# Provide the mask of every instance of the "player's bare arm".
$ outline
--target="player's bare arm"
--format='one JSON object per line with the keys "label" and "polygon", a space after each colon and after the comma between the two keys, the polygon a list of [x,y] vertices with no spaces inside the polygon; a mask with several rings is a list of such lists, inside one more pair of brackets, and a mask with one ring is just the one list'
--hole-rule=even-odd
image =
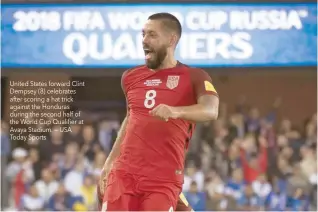
{"label": "player's bare arm", "polygon": [[179,118],[195,122],[203,122],[207,121],[216,120],[218,116],[219,99],[217,96],[213,95],[205,94],[207,95],[203,95],[198,98],[198,104],[192,105],[193,106],[177,107],[174,110],[174,111],[176,118]]}
{"label": "player's bare arm", "polygon": [[[107,180],[108,175],[116,158],[120,155],[120,147],[123,140],[125,136],[126,132],[126,128],[129,118],[129,111],[127,107],[127,111],[126,116],[123,121],[122,123],[116,139],[114,143],[113,147],[106,160],[103,167],[101,175],[99,184],[100,186],[100,192],[103,193],[104,193],[104,191]],[[125,90],[123,84],[123,77],[122,79],[122,85],[121,85],[124,92],[125,94]]]}
{"label": "player's bare arm", "polygon": [[181,107],[173,107],[163,104],[158,105],[158,106],[151,111],[150,112],[151,115],[156,116],[166,121],[170,118],[175,119],[182,119],[194,122],[204,122],[214,120],[216,120],[218,116],[219,98],[217,97],[218,96],[206,94],[208,95],[203,95],[198,99],[198,103],[194,105]]}
{"label": "player's bare arm", "polygon": [[183,119],[188,121],[197,122],[204,122],[214,120],[216,120],[218,116],[219,98],[217,93],[212,83],[212,79],[204,70],[200,69],[189,69],[189,71],[191,78],[195,97],[197,104],[191,105],[190,106],[174,107],[163,104],[159,105],[150,112],[151,115],[158,117],[166,121],[170,118],[173,119]]}
{"label": "player's bare arm", "polygon": [[99,185],[100,183],[100,191],[103,195],[108,175],[112,167],[112,165],[115,159],[119,156],[120,152],[120,146],[122,142],[125,135],[127,123],[128,123],[129,115],[128,111],[127,114],[124,120],[123,121],[117,136],[117,138],[114,143],[113,147],[104,164],[101,175]]}
{"label": "player's bare arm", "polygon": [[111,165],[115,159],[119,156],[120,150],[120,146],[122,142],[125,135],[126,127],[128,122],[129,116],[129,112],[127,112],[127,114],[125,118],[122,123],[121,127],[118,133],[118,135],[115,142],[114,143],[112,150],[109,155],[105,163],[105,165],[104,167],[108,165]]}

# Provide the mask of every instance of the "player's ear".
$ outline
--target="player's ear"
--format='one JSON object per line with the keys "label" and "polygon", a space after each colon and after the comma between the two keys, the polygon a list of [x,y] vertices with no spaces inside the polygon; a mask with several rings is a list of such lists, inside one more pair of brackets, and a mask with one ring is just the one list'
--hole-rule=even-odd
{"label": "player's ear", "polygon": [[178,41],[178,36],[176,34],[172,34],[171,38],[170,36],[170,41],[169,45],[172,46],[176,46]]}

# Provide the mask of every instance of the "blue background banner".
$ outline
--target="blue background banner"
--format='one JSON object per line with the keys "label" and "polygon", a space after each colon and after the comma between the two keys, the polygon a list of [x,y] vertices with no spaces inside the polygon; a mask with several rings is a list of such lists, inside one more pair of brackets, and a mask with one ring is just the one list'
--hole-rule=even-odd
{"label": "blue background banner", "polygon": [[317,11],[316,4],[259,4],[204,4],[164,5],[160,4],[150,5],[140,4],[120,5],[5,5],[1,7],[2,17],[2,67],[123,67],[128,67],[144,63],[144,53],[142,49],[142,43],[141,30],[148,16],[154,13],[165,11],[176,15],[182,23],[183,33],[176,54],[180,61],[189,65],[201,67],[254,66],[315,66],[317,61]]}

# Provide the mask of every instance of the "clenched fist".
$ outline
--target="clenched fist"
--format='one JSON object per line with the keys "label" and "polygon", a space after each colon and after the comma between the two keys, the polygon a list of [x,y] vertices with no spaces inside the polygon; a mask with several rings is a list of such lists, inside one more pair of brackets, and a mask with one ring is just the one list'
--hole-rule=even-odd
{"label": "clenched fist", "polygon": [[156,106],[153,110],[149,111],[150,115],[157,117],[165,121],[168,121],[169,119],[170,118],[175,119],[179,118],[179,111],[174,107],[163,104],[159,104],[161,105]]}

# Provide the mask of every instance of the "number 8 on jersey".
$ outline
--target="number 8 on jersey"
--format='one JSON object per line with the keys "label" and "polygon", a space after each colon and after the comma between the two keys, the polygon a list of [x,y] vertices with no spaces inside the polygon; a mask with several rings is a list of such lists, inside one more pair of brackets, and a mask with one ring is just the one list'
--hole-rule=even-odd
{"label": "number 8 on jersey", "polygon": [[153,108],[155,106],[155,102],[156,92],[155,90],[148,90],[145,95],[145,97],[144,106],[149,109]]}

